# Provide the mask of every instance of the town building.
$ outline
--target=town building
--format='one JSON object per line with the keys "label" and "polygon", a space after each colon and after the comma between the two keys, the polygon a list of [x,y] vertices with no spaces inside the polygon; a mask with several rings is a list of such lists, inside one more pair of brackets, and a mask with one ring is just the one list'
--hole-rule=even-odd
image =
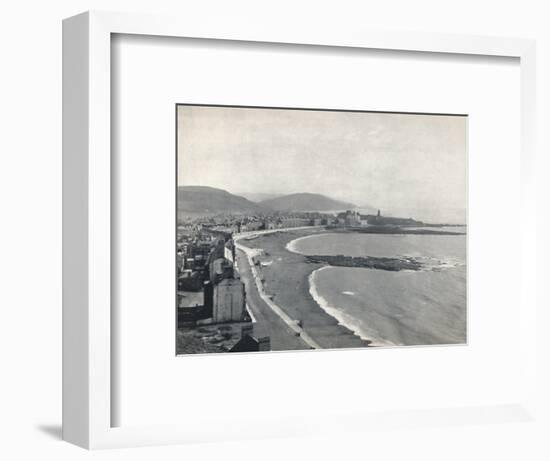
{"label": "town building", "polygon": [[187,293],[178,292],[177,300],[178,304],[177,315],[177,319],[178,329],[186,325],[194,325],[197,320],[207,318],[209,314],[205,308],[204,297],[204,293],[201,291],[197,292],[185,292]]}
{"label": "town building", "polygon": [[369,225],[377,225],[400,226],[422,226],[425,224],[421,221],[418,221],[411,218],[407,218],[391,217],[382,216],[379,209],[376,215],[366,215],[365,217]]}
{"label": "town building", "polygon": [[267,351],[271,350],[270,341],[270,337],[257,338],[251,335],[245,334],[228,352],[248,352]]}
{"label": "town building", "polygon": [[184,269],[178,277],[178,281],[177,283],[179,291],[185,291],[194,292],[202,290],[202,280],[199,273],[190,269]]}
{"label": "town building", "polygon": [[252,231],[263,230],[264,228],[264,222],[259,220],[257,221],[249,221],[241,225],[241,232],[247,232]]}
{"label": "town building", "polygon": [[341,226],[348,227],[357,227],[361,225],[361,216],[359,212],[351,210],[348,210],[344,212],[338,213],[337,218],[337,224]]}
{"label": "town building", "polygon": [[239,279],[231,278],[227,278],[222,280],[213,286],[212,311],[212,315],[213,323],[235,322],[244,321],[247,316],[246,307],[245,290],[244,283]]}
{"label": "town building", "polygon": [[236,262],[235,261],[235,246],[233,240],[231,240],[233,239],[229,240],[225,243],[224,254],[225,259],[226,259],[232,263]]}
{"label": "town building", "polygon": [[310,219],[306,218],[292,217],[286,217],[281,219],[281,223],[280,227],[283,228],[289,228],[300,227],[309,226],[311,223]]}
{"label": "town building", "polygon": [[209,278],[212,283],[217,283],[226,278],[234,278],[234,271],[233,264],[231,261],[224,258],[218,258],[211,261],[209,265]]}

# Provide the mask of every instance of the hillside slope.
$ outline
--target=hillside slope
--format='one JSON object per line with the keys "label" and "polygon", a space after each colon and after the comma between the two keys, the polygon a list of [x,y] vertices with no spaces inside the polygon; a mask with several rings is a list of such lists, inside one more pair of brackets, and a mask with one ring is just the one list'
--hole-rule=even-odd
{"label": "hillside slope", "polygon": [[327,211],[351,209],[357,207],[354,204],[335,200],[320,194],[306,193],[297,193],[258,202],[262,207],[274,210],[287,211]]}
{"label": "hillside slope", "polygon": [[257,204],[243,197],[232,194],[224,190],[205,186],[178,186],[178,212],[205,213],[253,213],[261,211],[261,207]]}

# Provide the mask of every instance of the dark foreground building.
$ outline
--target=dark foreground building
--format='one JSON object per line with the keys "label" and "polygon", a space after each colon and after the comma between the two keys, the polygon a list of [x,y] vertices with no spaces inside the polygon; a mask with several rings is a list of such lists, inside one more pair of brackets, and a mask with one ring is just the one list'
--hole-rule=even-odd
{"label": "dark foreground building", "polygon": [[229,351],[230,352],[246,352],[269,351],[270,349],[270,337],[256,338],[246,333]]}

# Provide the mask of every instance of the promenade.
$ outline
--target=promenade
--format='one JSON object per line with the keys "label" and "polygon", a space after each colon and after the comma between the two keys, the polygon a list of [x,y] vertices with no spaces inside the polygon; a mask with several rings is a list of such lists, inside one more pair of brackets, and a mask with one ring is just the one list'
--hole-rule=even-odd
{"label": "promenade", "polygon": [[[272,348],[281,342],[288,343],[289,339],[284,337],[289,335],[300,340],[298,349],[316,349],[320,348],[319,344],[298,324],[297,320],[293,319],[276,304],[271,299],[264,289],[259,275],[254,264],[253,258],[255,251],[240,244],[236,243],[236,247],[239,253],[238,266],[241,278],[245,283],[247,291],[247,303],[253,314],[256,319],[257,329],[261,331],[262,329],[271,336],[277,330],[281,330],[282,325],[283,338],[272,338]],[[288,349],[286,346],[281,349]]]}
{"label": "promenade", "polygon": [[271,307],[260,293],[256,282],[254,273],[252,271],[253,265],[250,264],[247,253],[242,250],[243,246],[237,245],[237,250],[236,254],[238,270],[246,289],[247,303],[248,308],[255,320],[254,327],[254,336],[259,337],[270,336],[271,350],[302,350],[311,348],[300,336],[296,336],[295,332]]}
{"label": "promenade", "polygon": [[[324,311],[310,295],[309,274],[323,265],[308,262],[304,256],[286,250],[288,242],[305,235],[323,230],[322,226],[318,229],[311,226],[299,228],[293,228],[253,232],[233,236],[236,246],[239,271],[247,287],[248,304],[257,319],[255,308],[269,317],[267,324],[272,337],[283,334],[282,341],[291,334],[301,340],[303,349],[323,349],[365,347],[368,343],[340,324],[338,320]],[[257,325],[264,324],[259,319]]]}

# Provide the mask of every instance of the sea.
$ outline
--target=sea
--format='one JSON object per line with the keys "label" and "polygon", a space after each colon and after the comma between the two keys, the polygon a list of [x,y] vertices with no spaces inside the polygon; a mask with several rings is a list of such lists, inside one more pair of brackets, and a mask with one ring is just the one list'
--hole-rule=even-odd
{"label": "sea", "polygon": [[[306,255],[335,255],[389,257],[413,257],[423,263],[423,269],[419,271],[388,271],[376,269],[326,266],[314,271],[309,277],[310,293],[321,308],[363,339],[372,341],[372,345],[385,346],[463,344],[467,342],[467,266],[467,235],[422,235],[370,234],[349,232],[345,233],[331,233],[307,236],[293,240],[286,246],[289,251]],[[453,227],[446,230],[465,232],[465,228]]]}

